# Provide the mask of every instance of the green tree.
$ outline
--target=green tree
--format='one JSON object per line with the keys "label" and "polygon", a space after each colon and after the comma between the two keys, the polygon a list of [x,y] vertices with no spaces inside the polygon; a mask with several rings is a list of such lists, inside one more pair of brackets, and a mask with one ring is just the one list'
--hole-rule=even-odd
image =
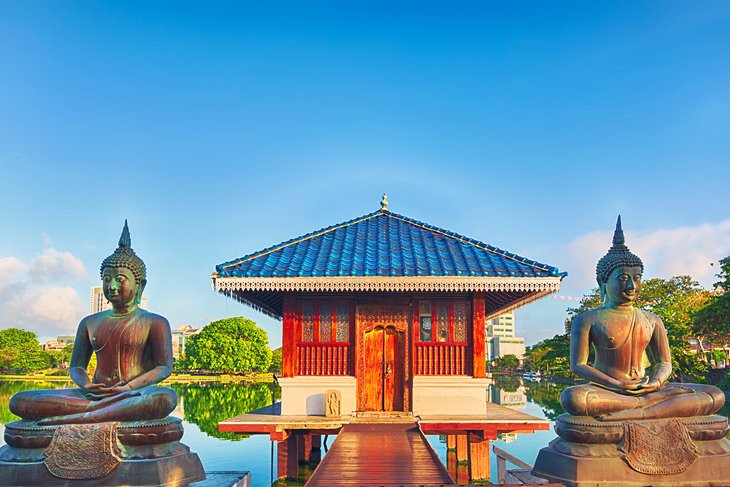
{"label": "green tree", "polygon": [[520,364],[519,359],[513,354],[506,354],[505,356],[499,357],[494,360],[494,369],[500,371],[514,371]]}
{"label": "green tree", "polygon": [[272,355],[271,364],[269,368],[269,372],[280,374],[282,371],[282,348],[280,347],[272,351]]}
{"label": "green tree", "polygon": [[51,367],[67,368],[70,362],[73,346],[71,343],[60,350],[54,350],[44,351],[45,354],[49,355],[51,364]]}
{"label": "green tree", "polygon": [[35,333],[29,331],[16,328],[9,328],[0,331],[0,372],[11,373],[23,373],[46,369],[51,366],[51,359],[50,355],[43,353]]}
{"label": "green tree", "polygon": [[714,284],[715,293],[701,309],[697,311],[695,319],[696,328],[702,331],[709,342],[721,345],[730,343],[730,255],[719,261],[720,265],[720,272],[716,275],[720,280]]}
{"label": "green tree", "polygon": [[527,371],[540,372],[546,375],[558,377],[574,378],[575,377],[570,370],[569,360],[570,348],[570,334],[562,334],[541,341],[531,347],[527,347],[523,367]]}
{"label": "green tree", "polygon": [[204,327],[201,332],[188,338],[189,342],[186,347],[185,368],[189,370],[202,370],[229,373],[238,373],[254,371],[267,371],[271,362],[272,353],[268,346],[268,337],[265,331],[257,326],[254,321],[241,317],[236,317],[215,321]]}

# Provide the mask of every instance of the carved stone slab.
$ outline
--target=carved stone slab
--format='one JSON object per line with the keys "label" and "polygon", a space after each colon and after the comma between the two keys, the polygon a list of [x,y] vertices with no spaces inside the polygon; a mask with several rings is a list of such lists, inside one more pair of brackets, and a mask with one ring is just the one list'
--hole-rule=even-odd
{"label": "carved stone slab", "polygon": [[325,397],[325,417],[341,417],[341,392],[338,390],[327,390]]}

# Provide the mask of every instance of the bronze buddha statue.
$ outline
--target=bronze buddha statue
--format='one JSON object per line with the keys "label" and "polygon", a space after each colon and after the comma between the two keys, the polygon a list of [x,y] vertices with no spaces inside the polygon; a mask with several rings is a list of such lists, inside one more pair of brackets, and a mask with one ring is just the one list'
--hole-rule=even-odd
{"label": "bronze buddha statue", "polygon": [[[11,412],[23,418],[5,425],[5,445],[0,448],[0,486],[77,485],[79,480],[89,486],[126,485],[185,485],[206,478],[199,458],[179,441],[184,434],[181,419],[167,416],[176,408],[177,396],[174,390],[156,385],[172,373],[172,356],[171,328],[166,318],[138,308],[146,282],[146,266],[132,249],[126,220],[118,248],[100,265],[104,296],[112,303],[112,309],[88,316],[79,324],[73,348],[69,374],[78,388],[68,389],[24,391],[14,395],[9,404]],[[98,361],[93,380],[89,378],[86,369],[94,352]]]}
{"label": "bronze buddha statue", "polygon": [[[126,222],[116,251],[104,260],[100,268],[104,296],[112,305],[112,309],[88,316],[80,322],[76,335],[69,370],[71,378],[80,388],[72,389],[24,391],[14,395],[10,402],[10,411],[25,419],[36,420],[42,425],[144,420],[163,418],[173,411],[177,402],[176,393],[172,389],[155,385],[169,376],[172,370],[172,350],[170,326],[166,318],[138,308],[146,281],[146,266],[132,249],[128,227]],[[85,372],[93,352],[97,358],[97,367],[92,381]]]}
{"label": "bronze buddha statue", "polygon": [[[603,421],[699,416],[715,413],[724,405],[725,395],[719,388],[702,384],[676,384],[667,382],[672,370],[670,352],[666,329],[658,316],[632,306],[640,293],[643,268],[642,260],[632,253],[625,244],[619,216],[611,249],[597,264],[596,274],[603,303],[602,307],[582,313],[575,318],[572,327],[570,349],[570,365],[574,374],[591,382],[565,389],[561,397],[561,404],[568,413],[580,416],[593,416]],[[647,376],[647,349],[653,358],[653,371]],[[591,345],[596,353],[593,365],[587,363]]]}
{"label": "bronze buddha statue", "polygon": [[[633,307],[641,289],[643,263],[625,244],[619,216],[611,249],[597,264],[596,274],[603,302],[601,307],[576,316],[571,326],[570,361],[572,373],[590,382],[563,390],[560,401],[566,411],[555,419],[555,430],[558,436],[539,452],[533,468],[533,474],[570,487],[594,487],[598,485],[629,487],[689,485],[707,487],[726,484],[730,474],[730,441],[725,437],[730,430],[727,418],[715,413],[724,405],[725,393],[710,385],[667,382],[672,372],[670,351],[666,328],[661,319],[655,314]],[[592,346],[595,353],[593,364],[589,363],[589,351]]]}

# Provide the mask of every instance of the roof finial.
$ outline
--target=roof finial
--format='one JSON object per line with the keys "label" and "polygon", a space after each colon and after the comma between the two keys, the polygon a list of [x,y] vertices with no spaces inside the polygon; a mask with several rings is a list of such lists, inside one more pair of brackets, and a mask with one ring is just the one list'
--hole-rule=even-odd
{"label": "roof finial", "polygon": [[381,211],[383,211],[387,210],[388,202],[387,195],[388,194],[384,193],[381,200]]}
{"label": "roof finial", "polygon": [[613,238],[613,245],[621,245],[625,243],[625,240],[621,224],[621,217],[622,216],[618,215],[616,226]]}
{"label": "roof finial", "polygon": [[121,247],[131,247],[131,238],[126,218],[122,233],[119,240],[118,245]]}

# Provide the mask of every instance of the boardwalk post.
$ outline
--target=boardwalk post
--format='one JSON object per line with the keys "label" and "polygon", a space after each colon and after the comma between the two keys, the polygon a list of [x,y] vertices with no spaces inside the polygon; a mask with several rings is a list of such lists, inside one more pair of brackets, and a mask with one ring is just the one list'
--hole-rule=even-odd
{"label": "boardwalk post", "polygon": [[285,439],[281,441],[277,441],[277,479],[284,479],[286,476],[287,459],[288,455],[287,448],[287,443]]}
{"label": "boardwalk post", "polygon": [[456,434],[457,442],[456,454],[457,456],[457,477],[456,479],[459,484],[464,484],[468,483],[469,477],[469,455],[468,434]]}
{"label": "boardwalk post", "polygon": [[317,434],[311,434],[311,439],[310,462],[314,464],[318,464],[321,459],[321,435]]}
{"label": "boardwalk post", "polygon": [[298,440],[297,444],[298,452],[298,459],[299,463],[308,462],[310,457],[311,443],[311,435],[304,434],[297,435]]}
{"label": "boardwalk post", "polygon": [[478,480],[489,479],[490,475],[490,454],[489,450],[490,440],[486,439],[482,439],[476,435],[469,435],[470,461],[470,481]]}
{"label": "boardwalk post", "polygon": [[447,461],[447,469],[451,477],[455,479],[457,476],[457,465],[456,450],[457,446],[456,435],[450,434],[446,435],[447,441],[447,451],[446,455]]}
{"label": "boardwalk post", "polygon": [[285,478],[291,480],[297,480],[299,472],[299,437],[300,435],[292,433],[287,439],[277,442],[277,475],[279,479]]}
{"label": "boardwalk post", "polygon": [[290,437],[286,440],[288,453],[287,457],[286,478],[291,480],[295,480],[298,478],[299,470],[299,437],[302,435],[292,433]]}

